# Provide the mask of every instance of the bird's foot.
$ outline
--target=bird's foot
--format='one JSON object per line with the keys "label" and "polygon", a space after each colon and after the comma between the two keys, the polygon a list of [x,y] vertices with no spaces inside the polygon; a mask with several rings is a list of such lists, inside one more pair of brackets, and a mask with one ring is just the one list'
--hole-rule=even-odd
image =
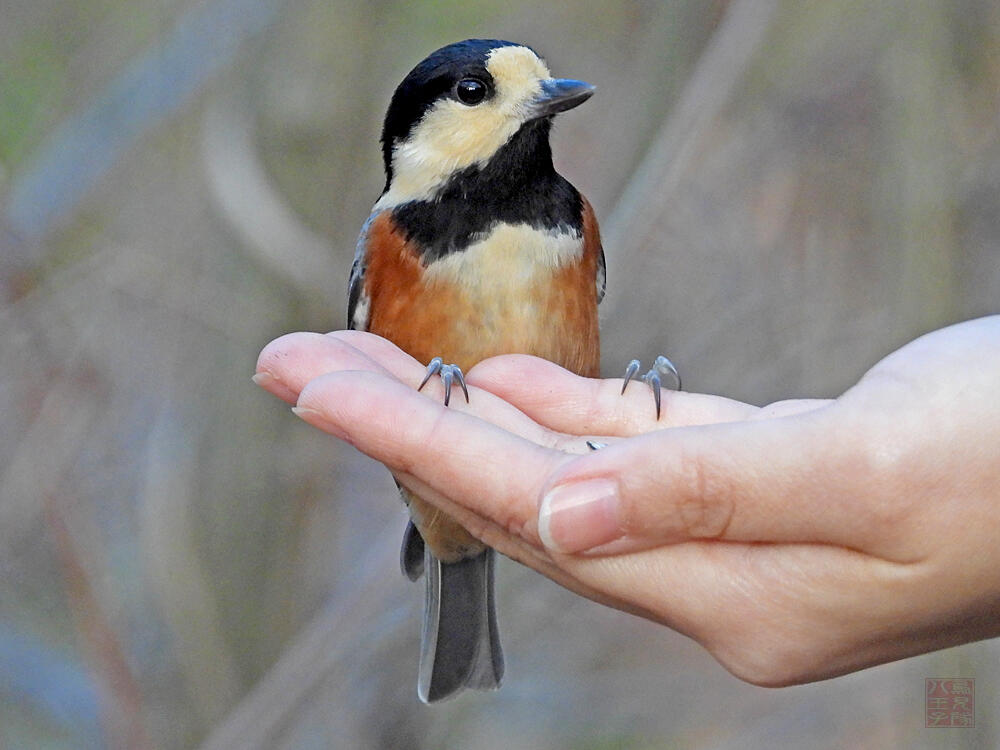
{"label": "bird's foot", "polygon": [[[681,390],[681,378],[675,366],[667,357],[660,355],[655,360],[652,368],[638,379],[646,383],[652,388],[656,410],[656,418],[659,419],[661,411],[661,390],[666,380],[666,387],[672,390]],[[630,381],[635,378],[641,367],[639,359],[633,359],[627,367],[621,392],[623,394]]]}
{"label": "bird's foot", "polygon": [[469,403],[469,395],[462,371],[457,365],[444,363],[441,357],[434,357],[429,363],[424,377],[417,390],[420,391],[433,375],[439,374],[444,385],[445,390],[444,405],[448,407],[450,400],[452,385],[456,381],[463,391],[466,402]]}

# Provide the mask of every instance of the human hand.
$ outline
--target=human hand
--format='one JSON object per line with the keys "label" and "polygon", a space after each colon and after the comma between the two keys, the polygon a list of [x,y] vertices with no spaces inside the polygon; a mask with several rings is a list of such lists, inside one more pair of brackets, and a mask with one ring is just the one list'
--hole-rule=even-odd
{"label": "human hand", "polygon": [[[697,639],[733,674],[756,684],[779,685],[815,680],[1000,633],[1000,398],[1000,316],[960,324],[922,337],[884,359],[837,400],[784,401],[760,408],[722,398],[692,393],[664,393],[663,418],[655,422],[649,390],[633,386],[620,397],[621,380],[584,380],[536,357],[508,356],[486,360],[467,374],[472,400],[444,408],[431,384],[417,394],[424,367],[383,339],[359,332],[287,335],[266,346],[257,365],[263,387],[300,407],[300,416],[388,465],[404,484],[449,512],[485,542],[589,598],[656,620]],[[607,448],[590,453],[586,438],[609,443]]]}

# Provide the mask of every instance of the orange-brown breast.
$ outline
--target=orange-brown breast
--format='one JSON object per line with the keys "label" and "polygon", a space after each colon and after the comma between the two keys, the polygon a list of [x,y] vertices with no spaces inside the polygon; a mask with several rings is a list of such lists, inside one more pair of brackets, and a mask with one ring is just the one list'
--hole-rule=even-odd
{"label": "orange-brown breast", "polygon": [[500,226],[487,241],[424,266],[417,251],[396,228],[388,210],[375,218],[369,230],[364,289],[371,303],[367,329],[390,340],[424,364],[437,355],[467,371],[480,360],[504,353],[525,353],[545,358],[582,375],[594,377],[599,373],[600,348],[595,282],[600,246],[599,232],[592,211],[585,205],[583,239],[557,238],[522,227]]}

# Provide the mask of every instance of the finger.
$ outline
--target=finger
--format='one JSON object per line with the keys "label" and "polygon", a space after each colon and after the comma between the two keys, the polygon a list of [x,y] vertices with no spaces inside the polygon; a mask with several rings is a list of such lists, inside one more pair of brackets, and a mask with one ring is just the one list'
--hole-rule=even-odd
{"label": "finger", "polygon": [[563,552],[613,553],[693,540],[756,542],[823,543],[863,549],[886,548],[895,530],[889,523],[877,488],[863,486],[872,458],[852,428],[839,424],[829,409],[820,409],[788,418],[680,428],[637,436],[566,464],[550,479],[540,503],[539,528],[547,547]]}
{"label": "finger", "polygon": [[537,545],[537,497],[544,480],[565,458],[565,454],[543,447],[481,419],[429,399],[392,378],[373,373],[345,371],[324,375],[309,383],[300,394],[297,412],[304,420],[347,441],[396,472],[414,477],[442,496],[446,496],[476,514]]}
{"label": "finger", "polygon": [[254,381],[274,395],[290,403],[295,403],[301,390],[308,382],[325,373],[345,369],[387,372],[386,368],[363,352],[342,339],[318,333],[300,332],[283,335],[265,346],[258,358]]}
{"label": "finger", "polygon": [[391,374],[416,387],[426,370],[421,363],[384,338],[366,332],[345,330],[323,334],[304,332],[287,334],[269,343],[259,355],[254,381],[283,400],[294,402],[302,388],[310,381],[323,374],[341,370],[365,370]]}
{"label": "finger", "polygon": [[287,387],[270,372],[263,370],[255,373],[252,377],[254,383],[278,398],[288,403],[295,403],[298,394]]}
{"label": "finger", "polygon": [[832,399],[792,399],[775,402],[762,407],[749,418],[759,420],[786,417],[815,410],[831,404]]}
{"label": "finger", "polygon": [[348,344],[365,355],[404,382],[415,387],[419,384],[425,372],[427,362],[420,362],[387,339],[371,333],[353,330],[338,330],[325,334],[328,338]]}
{"label": "finger", "polygon": [[[293,404],[307,383],[323,374],[346,370],[361,370],[391,375],[415,389],[425,373],[426,367],[385,339],[371,334],[354,331],[339,331],[330,334],[298,333],[283,336],[265,347],[258,361],[258,370],[267,376],[267,380],[258,383],[277,396]],[[473,388],[470,392],[470,403],[466,404],[463,399],[452,399],[451,408],[472,413],[520,436],[544,446],[573,453],[582,453],[588,450],[586,440],[594,436],[567,435],[555,432],[539,425],[515,407],[488,392]],[[438,379],[432,378],[422,392],[422,396],[443,402],[443,386]]]}
{"label": "finger", "polygon": [[661,418],[657,420],[651,389],[639,381],[621,394],[622,379],[584,379],[549,361],[524,355],[507,355],[486,360],[476,365],[467,375],[467,380],[514,404],[534,420],[554,430],[565,433],[628,436],[666,427],[734,421],[749,418],[758,411],[757,407],[722,397],[664,390]]}

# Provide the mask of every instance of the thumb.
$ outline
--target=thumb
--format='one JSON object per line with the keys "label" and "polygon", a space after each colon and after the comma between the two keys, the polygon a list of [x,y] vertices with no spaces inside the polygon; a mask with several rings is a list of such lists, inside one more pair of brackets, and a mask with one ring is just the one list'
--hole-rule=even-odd
{"label": "thumb", "polygon": [[608,554],[694,540],[825,543],[854,547],[885,532],[880,523],[885,503],[872,503],[863,486],[866,481],[863,439],[828,407],[784,418],[668,429],[630,438],[563,465],[549,477],[539,507],[539,536],[546,547],[555,552]]}

